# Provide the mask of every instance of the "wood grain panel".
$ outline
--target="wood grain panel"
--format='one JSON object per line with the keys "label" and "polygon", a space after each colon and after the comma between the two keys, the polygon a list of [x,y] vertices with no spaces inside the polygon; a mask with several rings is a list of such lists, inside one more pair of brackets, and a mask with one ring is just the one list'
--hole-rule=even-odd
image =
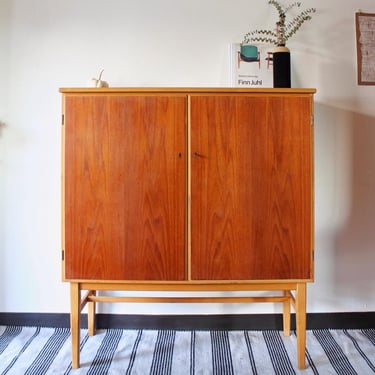
{"label": "wood grain panel", "polygon": [[192,210],[191,237],[192,280],[210,279],[216,280],[243,279],[262,280],[271,279],[307,279],[311,277],[311,221],[312,215],[311,200],[312,196],[311,185],[312,180],[311,159],[311,99],[307,96],[275,96],[234,95],[230,96],[197,96],[191,98],[191,148],[192,152],[191,203]]}
{"label": "wood grain panel", "polygon": [[138,280],[185,280],[186,174],[186,98],[182,96],[113,96],[67,95],[65,99],[65,174],[64,178],[65,196],[65,279]]}

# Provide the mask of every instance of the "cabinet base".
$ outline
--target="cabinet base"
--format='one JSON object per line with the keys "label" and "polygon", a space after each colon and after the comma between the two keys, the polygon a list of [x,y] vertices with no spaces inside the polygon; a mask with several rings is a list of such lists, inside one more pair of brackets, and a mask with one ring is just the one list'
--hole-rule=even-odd
{"label": "cabinet base", "polygon": [[[262,302],[283,303],[283,332],[285,336],[290,336],[291,306],[295,310],[296,318],[297,352],[298,368],[305,369],[306,323],[306,281],[301,282],[266,283],[212,284],[197,283],[191,284],[152,284],[142,283],[138,284],[116,283],[76,282],[70,282],[70,301],[71,307],[70,318],[72,353],[72,367],[75,369],[80,367],[80,341],[81,311],[87,304],[88,310],[88,335],[95,335],[95,326],[96,304],[100,302],[146,302],[151,303],[168,302],[191,303],[207,302],[226,303],[247,303]],[[141,291],[177,291],[182,292],[199,291],[215,292],[220,291],[272,291],[272,296],[247,296],[225,297],[210,296],[178,297],[156,296],[139,297],[98,295],[97,291]]]}

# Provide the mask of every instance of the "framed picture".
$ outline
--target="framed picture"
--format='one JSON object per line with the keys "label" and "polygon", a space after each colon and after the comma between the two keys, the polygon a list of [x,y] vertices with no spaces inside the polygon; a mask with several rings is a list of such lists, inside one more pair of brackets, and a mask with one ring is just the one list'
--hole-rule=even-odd
{"label": "framed picture", "polygon": [[355,15],[356,31],[357,53],[357,79],[358,85],[375,85],[375,13],[367,13],[357,12]]}

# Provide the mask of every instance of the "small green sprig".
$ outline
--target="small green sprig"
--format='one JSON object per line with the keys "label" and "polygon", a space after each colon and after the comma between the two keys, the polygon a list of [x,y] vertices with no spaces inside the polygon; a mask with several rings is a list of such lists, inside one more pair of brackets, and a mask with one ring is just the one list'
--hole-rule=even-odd
{"label": "small green sprig", "polygon": [[249,32],[244,36],[242,44],[248,44],[254,42],[268,43],[276,45],[285,45],[288,40],[298,31],[304,22],[311,20],[312,14],[316,12],[316,8],[309,8],[301,12],[290,21],[291,22],[286,23],[286,14],[295,7],[300,7],[302,2],[294,2],[285,7],[283,7],[277,0],[268,0],[268,4],[273,5],[277,10],[279,18],[274,30],[263,30],[257,29]]}

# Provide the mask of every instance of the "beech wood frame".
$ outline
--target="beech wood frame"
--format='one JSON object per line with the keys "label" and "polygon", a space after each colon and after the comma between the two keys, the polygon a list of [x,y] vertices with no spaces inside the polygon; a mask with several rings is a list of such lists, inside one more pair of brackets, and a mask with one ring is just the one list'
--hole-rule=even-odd
{"label": "beech wood frame", "polygon": [[[240,282],[236,285],[229,282],[217,283],[164,283],[123,283],[119,282],[107,283],[86,281],[82,282],[70,281],[70,303],[71,309],[70,316],[72,351],[72,367],[75,369],[80,367],[80,341],[81,311],[87,304],[88,310],[88,332],[90,336],[95,335],[95,325],[96,303],[101,302],[138,302],[154,303],[167,302],[190,303],[239,303],[270,302],[283,304],[283,332],[285,336],[290,336],[291,307],[293,307],[296,315],[297,355],[298,368],[305,369],[306,323],[306,280],[302,281],[262,282]],[[213,296],[191,297],[182,296],[178,297],[155,296],[141,297],[117,296],[101,296],[96,293],[99,291],[161,291],[197,291],[201,292],[230,291],[271,291],[280,293],[270,296],[254,296],[220,297]]]}

